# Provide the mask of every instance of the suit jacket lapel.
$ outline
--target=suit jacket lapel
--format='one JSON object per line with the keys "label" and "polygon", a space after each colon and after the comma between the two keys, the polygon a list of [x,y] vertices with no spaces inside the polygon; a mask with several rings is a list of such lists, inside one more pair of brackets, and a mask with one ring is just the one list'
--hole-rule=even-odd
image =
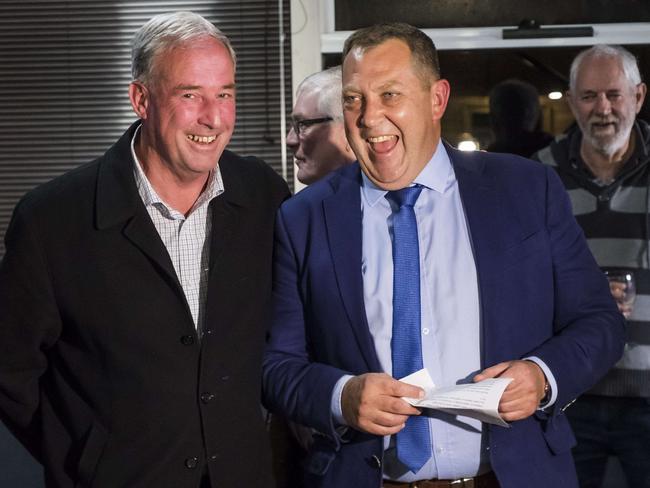
{"label": "suit jacket lapel", "polygon": [[489,279],[494,269],[500,267],[499,250],[503,247],[500,238],[503,234],[499,230],[500,200],[492,179],[485,174],[485,160],[477,154],[465,154],[447,147],[455,172],[459,187],[460,195],[466,217],[477,272],[481,322],[480,326],[481,360],[482,368],[492,364],[491,356],[486,338],[490,337],[490,325],[488,309],[491,305],[491,291]]}
{"label": "suit jacket lapel", "polygon": [[499,247],[499,233],[494,231],[495,222],[495,218],[498,214],[500,204],[498,195],[490,178],[484,174],[484,160],[447,148],[453,165],[458,183],[460,195],[469,228],[471,243],[480,277],[481,265],[491,259],[494,253]]}
{"label": "suit jacket lapel", "polygon": [[331,183],[334,188],[334,193],[323,201],[323,208],[328,241],[340,294],[348,317],[356,338],[358,345],[369,371],[381,371],[373,340],[368,327],[363,296],[363,280],[361,272],[362,248],[362,221],[360,195],[360,170],[358,164],[347,166]]}
{"label": "suit jacket lapel", "polygon": [[507,250],[521,242],[525,235],[526,222],[521,222],[512,208],[507,208],[504,200],[501,196],[491,171],[488,170],[485,155],[478,153],[462,153],[453,149],[447,148],[452,161],[458,182],[460,194],[468,225],[478,277],[479,299],[481,306],[481,354],[482,366],[489,366],[499,359],[500,342],[505,338],[499,336],[500,324],[491,323],[491,318],[496,317],[493,308],[498,301],[495,297],[499,281],[502,277],[502,270],[510,264]]}

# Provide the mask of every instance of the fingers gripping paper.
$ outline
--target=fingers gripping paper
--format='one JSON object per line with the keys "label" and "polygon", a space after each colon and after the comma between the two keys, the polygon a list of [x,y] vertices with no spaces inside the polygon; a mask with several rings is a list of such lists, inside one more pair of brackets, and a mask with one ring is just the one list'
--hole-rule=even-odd
{"label": "fingers gripping paper", "polygon": [[498,405],[505,389],[512,380],[511,378],[491,378],[476,383],[456,385],[451,387],[436,388],[426,368],[425,368],[399,380],[403,382],[420,387],[425,391],[424,399],[404,398],[409,404],[418,407],[436,409],[447,413],[475,418],[483,422],[509,427],[508,423],[501,418],[498,412]]}

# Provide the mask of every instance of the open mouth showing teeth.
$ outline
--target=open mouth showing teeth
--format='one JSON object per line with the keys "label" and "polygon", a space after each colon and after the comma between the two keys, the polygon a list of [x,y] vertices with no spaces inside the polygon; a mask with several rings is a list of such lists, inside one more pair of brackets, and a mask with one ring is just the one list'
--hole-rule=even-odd
{"label": "open mouth showing teeth", "polygon": [[399,139],[397,135],[391,134],[393,135],[380,135],[366,138],[366,140],[372,151],[377,154],[386,154],[393,150],[396,146]]}
{"label": "open mouth showing teeth", "polygon": [[381,135],[383,136],[371,137],[367,139],[369,143],[379,143],[383,142],[388,141],[396,137],[397,136],[389,135]]}
{"label": "open mouth showing teeth", "polygon": [[602,123],[593,123],[592,126],[595,130],[600,130],[612,128],[615,128],[616,126],[614,122],[604,122],[606,123],[600,122]]}
{"label": "open mouth showing teeth", "polygon": [[204,144],[209,144],[215,140],[217,136],[205,136],[191,135],[187,135],[188,140],[199,143]]}

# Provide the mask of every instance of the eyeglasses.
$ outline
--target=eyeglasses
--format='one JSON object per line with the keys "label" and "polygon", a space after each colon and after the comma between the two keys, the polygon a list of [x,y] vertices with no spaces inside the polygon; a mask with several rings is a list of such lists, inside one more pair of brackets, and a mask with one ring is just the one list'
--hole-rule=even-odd
{"label": "eyeglasses", "polygon": [[325,117],[299,120],[291,119],[290,124],[296,135],[300,137],[300,136],[304,135],[306,130],[312,126],[322,123],[328,122],[333,120],[333,117]]}

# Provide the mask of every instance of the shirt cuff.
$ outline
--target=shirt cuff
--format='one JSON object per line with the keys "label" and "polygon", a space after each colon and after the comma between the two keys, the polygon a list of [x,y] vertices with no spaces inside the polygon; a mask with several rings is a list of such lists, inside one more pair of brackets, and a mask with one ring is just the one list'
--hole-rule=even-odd
{"label": "shirt cuff", "polygon": [[545,363],[538,357],[533,356],[524,358],[524,360],[531,361],[538,365],[542,370],[545,376],[549,386],[550,392],[550,397],[548,401],[544,404],[539,406],[539,409],[545,409],[553,405],[557,398],[557,384],[554,376],[551,371]]}
{"label": "shirt cuff", "polygon": [[341,398],[343,389],[349,380],[354,377],[351,375],[343,375],[337,382],[334,387],[332,392],[331,403],[331,411],[335,426],[347,425],[343,417],[342,409],[341,404]]}

